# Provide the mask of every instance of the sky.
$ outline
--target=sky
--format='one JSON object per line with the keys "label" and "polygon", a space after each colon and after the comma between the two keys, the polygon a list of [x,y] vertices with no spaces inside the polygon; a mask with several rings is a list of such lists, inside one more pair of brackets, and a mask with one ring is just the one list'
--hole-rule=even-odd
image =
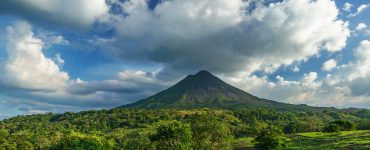
{"label": "sky", "polygon": [[331,0],[178,0],[20,0],[16,1],[0,1],[0,119],[19,115],[52,112],[57,113],[95,109],[112,108],[139,100],[169,87],[188,75],[203,70],[207,70],[227,82],[256,96],[287,103],[343,108],[355,107],[360,108],[370,108],[370,16],[370,3],[366,1]]}

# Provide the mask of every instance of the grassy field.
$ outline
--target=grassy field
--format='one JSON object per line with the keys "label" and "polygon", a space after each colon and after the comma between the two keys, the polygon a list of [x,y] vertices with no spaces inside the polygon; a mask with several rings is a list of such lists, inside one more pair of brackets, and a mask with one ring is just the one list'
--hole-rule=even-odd
{"label": "grassy field", "polygon": [[[286,142],[286,146],[281,149],[292,150],[296,150],[300,149],[309,150],[363,150],[370,150],[370,130],[363,130],[359,131],[342,131],[344,132],[330,134],[330,133],[313,132],[307,133],[300,133],[296,135],[292,135],[288,136],[288,141]],[[253,138],[239,138],[234,144],[236,149],[253,149]]]}

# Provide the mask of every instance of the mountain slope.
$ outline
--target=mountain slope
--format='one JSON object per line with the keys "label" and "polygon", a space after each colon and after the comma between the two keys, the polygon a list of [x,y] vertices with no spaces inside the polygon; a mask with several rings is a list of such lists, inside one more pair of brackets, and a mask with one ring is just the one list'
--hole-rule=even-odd
{"label": "mountain slope", "polygon": [[259,98],[239,89],[228,84],[213,75],[207,71],[203,70],[194,75],[190,75],[171,87],[165,90],[147,98],[138,101],[131,104],[125,105],[119,108],[192,108],[207,107],[230,108],[251,107],[272,108],[288,110],[292,110],[310,109],[311,107],[304,105],[295,105],[287,104]]}

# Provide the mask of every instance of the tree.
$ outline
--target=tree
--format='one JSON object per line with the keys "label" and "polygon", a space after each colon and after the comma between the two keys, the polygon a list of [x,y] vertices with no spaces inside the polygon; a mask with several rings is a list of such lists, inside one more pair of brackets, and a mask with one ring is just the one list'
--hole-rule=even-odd
{"label": "tree", "polygon": [[[116,148],[121,149],[138,150],[144,150],[155,149],[154,145],[153,145],[148,137],[147,133],[139,131],[136,132],[132,133],[131,133],[126,136],[126,141],[123,142],[124,143],[123,148],[120,148],[116,147]],[[121,145],[122,143],[122,142],[120,143]]]}
{"label": "tree", "polygon": [[330,124],[328,125],[323,128],[323,132],[331,133],[335,132],[339,132],[340,131],[340,127],[338,125],[334,124]]}
{"label": "tree", "polygon": [[354,130],[355,128],[355,126],[352,122],[344,120],[339,120],[331,122],[330,123],[330,124],[334,124],[338,126],[341,131],[347,131]]}
{"label": "tree", "polygon": [[291,122],[285,126],[284,129],[284,133],[288,134],[292,134],[296,133],[297,129],[297,123],[293,122]]}
{"label": "tree", "polygon": [[92,149],[99,150],[114,149],[111,147],[113,147],[110,143],[101,137],[96,135],[87,135],[85,134],[72,131],[63,138],[61,140],[58,144],[53,146],[51,149],[73,149],[77,150]]}
{"label": "tree", "polygon": [[195,114],[190,117],[191,129],[193,133],[194,149],[232,149],[232,146],[233,136],[227,123],[226,122],[217,120],[217,118],[211,115],[207,114]]}
{"label": "tree", "polygon": [[185,124],[178,121],[165,125],[162,125],[157,128],[157,132],[156,134],[152,136],[151,140],[156,143],[157,150],[158,149],[181,150],[188,150],[192,149],[192,133],[189,124]]}
{"label": "tree", "polygon": [[308,125],[309,130],[315,132],[320,131],[321,125],[322,125],[322,121],[316,116],[312,116],[314,115],[307,117],[305,121],[306,121],[307,127]]}
{"label": "tree", "polygon": [[8,130],[2,129],[0,129],[0,144],[4,143],[9,135],[9,134]]}
{"label": "tree", "polygon": [[256,142],[256,148],[263,150],[267,150],[278,149],[283,145],[285,141],[285,137],[282,135],[284,135],[280,128],[277,127],[273,125],[271,125],[261,131],[255,139],[254,141]]}

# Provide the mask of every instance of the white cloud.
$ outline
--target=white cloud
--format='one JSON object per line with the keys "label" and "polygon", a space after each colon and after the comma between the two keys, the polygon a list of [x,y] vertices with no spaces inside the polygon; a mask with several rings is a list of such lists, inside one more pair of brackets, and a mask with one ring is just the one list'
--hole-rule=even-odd
{"label": "white cloud", "polygon": [[[260,97],[291,103],[298,104],[304,103],[306,104],[322,106],[332,106],[344,108],[355,107],[370,108],[370,94],[369,90],[370,86],[369,82],[370,78],[370,41],[366,40],[362,40],[354,50],[354,61],[337,67],[332,73],[323,78],[319,79],[317,72],[312,72],[303,75],[301,79],[294,81],[287,80],[281,76],[277,76],[275,82],[271,81],[265,76],[260,77],[247,75],[243,75],[232,78],[224,77],[229,82],[247,91]],[[334,60],[329,60],[326,62],[332,62],[330,66],[334,66]]]}
{"label": "white cloud", "polygon": [[7,45],[8,58],[4,66],[5,76],[3,76],[3,82],[5,82],[16,87],[35,90],[55,90],[64,87],[69,78],[68,74],[62,71],[52,59],[45,57],[42,51],[44,46],[44,44],[41,39],[35,38],[30,26],[30,25],[25,22],[18,22],[13,26],[7,27],[7,36],[8,40]]}
{"label": "white cloud", "polygon": [[361,13],[362,12],[370,6],[369,4],[364,4],[360,5],[357,9],[357,14]]}
{"label": "white cloud", "polygon": [[285,102],[289,103],[300,104],[304,103],[314,105],[315,103],[311,98],[315,97],[316,91],[321,87],[323,83],[317,79],[317,72],[311,72],[304,75],[300,80],[294,81],[290,81],[285,79],[281,76],[276,76],[276,82],[271,81],[265,76],[259,78],[259,77],[253,75],[251,76],[242,76],[238,78],[241,80],[230,80],[230,78],[223,78],[228,81],[234,85],[251,93],[257,96],[264,98]]}
{"label": "white cloud", "polygon": [[73,27],[81,27],[81,28],[90,26],[93,23],[108,14],[109,9],[105,1],[106,0],[52,0],[54,1],[46,0],[19,0],[15,1],[0,1],[0,13],[10,13],[15,14],[30,20],[39,21],[45,21],[51,23]]}
{"label": "white cloud", "polygon": [[300,68],[296,65],[295,65],[291,68],[293,72],[299,72],[300,70]]}
{"label": "white cloud", "polygon": [[79,78],[70,82],[68,87],[66,88],[66,92],[70,93],[79,94],[88,94],[95,93],[98,91],[102,91],[114,93],[129,94],[135,93],[139,93],[147,90],[151,90],[165,86],[169,86],[167,82],[160,81],[156,79],[155,74],[151,72],[146,72],[138,70],[125,70],[117,73],[116,78],[111,79],[107,80],[95,81],[84,81]]}
{"label": "white cloud", "polygon": [[272,3],[267,6],[258,3],[251,13],[247,12],[250,2],[241,0],[229,1],[225,0],[207,1],[189,0],[191,1],[165,1],[157,5],[154,10],[148,10],[146,1],[128,1],[123,3],[123,10],[127,15],[118,17],[117,25],[119,34],[115,42],[107,41],[105,46],[114,45],[115,47],[107,48],[113,56],[119,57],[126,61],[133,60],[143,60],[163,64],[163,72],[169,71],[183,73],[187,73],[200,69],[206,69],[217,73],[224,72],[235,73],[241,70],[249,73],[257,70],[261,70],[271,74],[277,68],[283,65],[290,65],[294,62],[305,60],[319,53],[322,48],[331,52],[340,51],[346,44],[346,40],[350,36],[347,23],[337,18],[339,11],[334,1],[328,0],[313,1],[307,0],[298,1],[294,0],[287,0],[277,3]]}
{"label": "white cloud", "polygon": [[150,95],[159,90],[163,90],[170,82],[159,81],[156,77],[156,72],[146,72],[138,70],[126,70],[119,72],[111,79],[95,81],[85,81],[78,78],[74,80],[69,79],[68,73],[62,71],[59,67],[65,63],[60,53],[57,53],[54,58],[47,58],[42,51],[45,46],[43,40],[35,37],[30,25],[25,22],[17,22],[12,26],[7,27],[7,47],[8,57],[6,61],[2,64],[0,86],[2,93],[10,97],[27,97],[27,99],[20,99],[15,101],[28,105],[22,111],[29,113],[34,113],[46,111],[55,111],[53,110],[44,110],[40,108],[34,108],[39,106],[29,104],[28,100],[55,106],[61,109],[60,105],[67,106],[73,106],[75,110],[77,107],[96,108],[102,108],[113,107],[128,103]]}
{"label": "white cloud", "polygon": [[356,12],[354,13],[352,13],[348,16],[353,17],[354,17],[358,15],[368,8],[370,7],[370,4],[363,4],[358,7]]}
{"label": "white cloud", "polygon": [[363,23],[359,23],[356,27],[357,32],[358,32],[366,36],[366,35],[370,35],[370,31],[368,28],[367,30],[367,25]]}
{"label": "white cloud", "polygon": [[356,30],[360,31],[366,29],[367,27],[367,25],[363,23],[359,23],[356,28]]}
{"label": "white cloud", "polygon": [[55,33],[49,32],[40,32],[36,34],[36,37],[41,39],[43,42],[45,46],[46,47],[48,48],[52,46],[50,45],[69,45],[70,43],[69,41],[62,36]]}
{"label": "white cloud", "polygon": [[370,41],[366,40],[364,40],[360,42],[359,46],[355,49],[354,54],[356,61],[351,67],[352,67],[356,70],[352,71],[351,70],[350,80],[351,80],[358,77],[366,77],[369,73],[370,75]]}
{"label": "white cloud", "polygon": [[365,66],[370,65],[370,41],[366,40],[364,40],[360,42],[359,46],[355,49],[355,53],[354,54],[356,58],[357,62],[357,65],[360,66]]}
{"label": "white cloud", "polygon": [[157,79],[155,77],[151,72],[129,70],[118,72],[116,78],[106,80],[90,81],[85,81],[78,78],[75,80],[70,80],[67,86],[63,89],[55,91],[34,91],[30,93],[32,97],[33,96],[43,100],[55,100],[49,103],[60,105],[67,105],[94,108],[104,108],[115,107],[132,102],[144,97],[149,96],[160,90],[163,90],[171,84],[174,84],[171,82],[164,82]]}
{"label": "white cloud", "polygon": [[54,60],[58,66],[59,66],[63,65],[65,61],[63,60],[60,53],[57,53],[55,56]]}
{"label": "white cloud", "polygon": [[353,5],[350,3],[345,3],[342,9],[347,12],[351,12],[351,9]]}
{"label": "white cloud", "polygon": [[126,81],[131,80],[129,81],[144,82],[156,82],[155,77],[155,73],[153,72],[146,72],[138,70],[126,70],[121,72],[120,73],[119,71],[117,75],[119,80]]}
{"label": "white cloud", "polygon": [[321,69],[324,71],[330,71],[334,69],[335,67],[336,69],[337,63],[334,59],[330,59],[323,64]]}

